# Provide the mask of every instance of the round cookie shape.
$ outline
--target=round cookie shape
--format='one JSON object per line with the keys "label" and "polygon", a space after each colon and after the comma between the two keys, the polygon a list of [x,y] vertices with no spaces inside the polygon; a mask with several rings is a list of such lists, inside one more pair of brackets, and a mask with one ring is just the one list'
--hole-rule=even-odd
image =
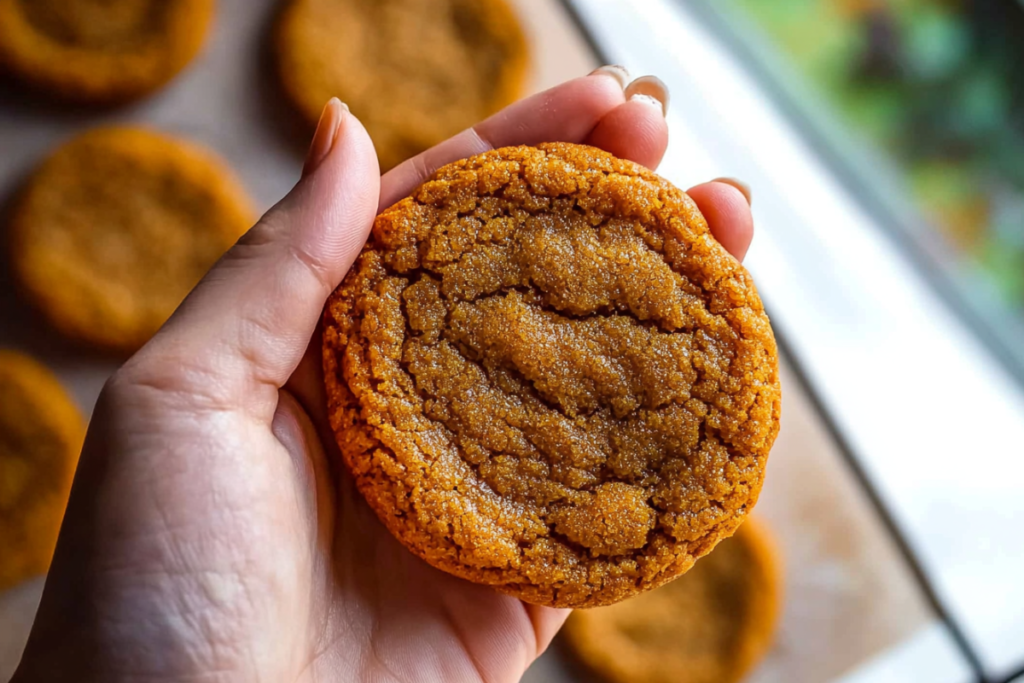
{"label": "round cookie shape", "polygon": [[364,0],[291,0],[278,21],[276,40],[278,67],[284,90],[306,119],[315,125],[327,100],[335,95],[345,102],[364,124],[376,147],[382,172],[469,127],[516,100],[522,94],[528,61],[525,38],[516,16],[505,0],[387,0],[375,3]]}
{"label": "round cookie shape", "polygon": [[87,132],[60,147],[33,175],[13,212],[11,230],[13,267],[21,287],[56,328],[71,337],[117,352],[133,352],[154,334],[217,259],[252,225],[254,214],[246,194],[222,161],[197,145],[139,128],[104,128]]}
{"label": "round cookie shape", "polygon": [[691,198],[649,170],[588,146],[556,143],[496,150],[443,167],[412,195],[380,214],[360,258],[329,300],[325,311],[324,364],[330,417],[343,457],[365,499],[392,533],[412,551],[436,567],[536,604],[564,607],[607,605],[676,578],[737,528],[757,500],[770,447],[778,431],[780,401],[776,344],[750,275],[713,237]]}
{"label": "round cookie shape", "polygon": [[579,661],[608,683],[737,683],[764,657],[772,642],[778,620],[781,590],[776,554],[764,527],[749,518],[731,539],[727,539],[684,576],[640,597],[611,606],[573,612],[559,636]]}
{"label": "round cookie shape", "polygon": [[170,80],[194,58],[205,40],[214,12],[214,0],[0,0],[0,62],[26,82],[63,99],[99,104],[128,100],[155,90]]}
{"label": "round cookie shape", "polygon": [[53,553],[85,432],[85,423],[78,409],[50,371],[29,357],[12,351],[0,350],[0,549],[0,591],[26,579],[46,572]]}

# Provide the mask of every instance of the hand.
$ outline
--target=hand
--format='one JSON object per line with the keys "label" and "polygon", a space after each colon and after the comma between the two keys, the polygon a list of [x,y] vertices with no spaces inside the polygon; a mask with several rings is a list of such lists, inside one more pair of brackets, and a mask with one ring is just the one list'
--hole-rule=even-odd
{"label": "hand", "polygon": [[[42,603],[16,682],[43,680],[116,681],[515,681],[549,644],[567,611],[533,606],[435,570],[402,548],[374,517],[343,470],[326,422],[317,327],[324,303],[359,253],[377,211],[409,193],[439,165],[499,146],[557,140],[590,143],[653,168],[665,152],[668,131],[659,106],[643,99],[627,100],[616,77],[598,71],[518,103],[380,177],[373,147],[360,122],[334,101],[325,112],[300,183],[214,267],[155,338],[119,370],[103,390],[93,418]],[[740,258],[752,238],[752,220],[745,196],[725,183],[709,183],[690,190],[719,240]]]}

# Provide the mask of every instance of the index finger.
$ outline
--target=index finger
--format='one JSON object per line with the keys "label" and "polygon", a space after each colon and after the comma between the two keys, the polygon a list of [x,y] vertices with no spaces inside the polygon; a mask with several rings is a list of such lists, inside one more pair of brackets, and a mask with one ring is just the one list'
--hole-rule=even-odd
{"label": "index finger", "polygon": [[448,163],[504,146],[515,145],[534,145],[544,142],[583,142],[606,114],[625,102],[624,91],[620,81],[604,72],[598,71],[587,76],[575,79],[515,103],[478,124],[397,166],[382,177],[378,211],[383,210],[410,193],[439,168]]}

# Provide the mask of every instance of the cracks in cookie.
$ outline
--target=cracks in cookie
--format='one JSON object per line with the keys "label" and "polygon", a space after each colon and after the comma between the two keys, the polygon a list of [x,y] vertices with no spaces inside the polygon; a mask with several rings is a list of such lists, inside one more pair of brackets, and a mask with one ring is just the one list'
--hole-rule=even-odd
{"label": "cracks in cookie", "polygon": [[[580,558],[591,558],[600,557],[610,559],[627,556],[593,554],[590,549],[556,530],[555,524],[548,521],[551,506],[538,504],[532,501],[513,500],[516,504],[529,506],[544,521],[549,537],[557,540]],[[452,438],[450,442],[462,460],[472,471],[477,485],[502,497],[488,482],[481,473],[479,465],[469,461],[454,435],[459,431],[452,423],[453,418],[449,420],[439,420]],[[514,373],[518,382],[536,399],[548,408],[571,420],[558,409],[541,397],[535,388],[514,369],[502,368],[507,372]],[[521,429],[530,443],[535,447],[538,454],[544,457],[545,464],[550,468],[555,465],[551,458],[550,454],[546,453],[531,435],[528,427],[515,427],[499,416],[494,416],[511,428]],[[620,478],[613,476],[608,468],[602,465],[602,473],[608,476],[601,477],[597,484],[574,489],[581,492],[592,492],[597,485],[612,482],[621,482]],[[648,532],[644,548],[647,547],[655,536],[668,536],[662,532],[653,529]],[[497,390],[496,383],[485,367],[485,374],[490,388]],[[453,348],[467,361],[472,360],[461,353],[463,352],[453,344]],[[658,506],[650,504],[655,511],[661,511]],[[491,456],[496,454],[492,451],[485,449]],[[529,542],[525,547],[532,547],[533,543]],[[524,548],[521,542],[519,548],[521,552]],[[421,399],[428,395],[420,393]],[[411,372],[404,367],[411,378]],[[421,391],[417,384],[417,393]]]}
{"label": "cracks in cookie", "polygon": [[[614,216],[603,215],[599,224],[594,226],[589,219],[601,214],[586,210],[580,204],[580,200],[589,201],[591,206],[596,206],[605,199],[594,195],[594,189],[601,177],[594,177],[589,187],[584,190],[578,189],[561,197],[573,199],[572,207],[560,205],[569,203],[552,197],[545,201],[547,207],[557,207],[557,209],[543,207],[531,208],[518,207],[511,211],[508,206],[519,200],[510,193],[506,193],[507,185],[498,188],[499,194],[489,194],[493,199],[500,200],[500,205],[496,203],[491,206],[482,205],[488,198],[473,202],[473,211],[469,213],[459,213],[459,219],[470,217],[482,222],[489,219],[474,214],[494,211],[494,217],[517,220],[518,224],[513,226],[498,226],[503,230],[507,228],[511,229],[511,236],[504,239],[492,239],[488,238],[487,242],[512,248],[516,237],[522,235],[522,222],[532,217],[541,217],[555,210],[571,209],[573,213],[571,220],[583,219],[595,231],[600,231]],[[441,333],[454,350],[466,362],[477,366],[482,373],[490,389],[505,394],[496,380],[494,374],[496,370],[507,373],[509,377],[523,387],[523,391],[518,396],[536,400],[538,405],[552,411],[563,418],[572,421],[561,408],[561,404],[549,400],[544,397],[533,382],[528,381],[519,370],[506,360],[499,358],[492,366],[480,358],[478,354],[466,345],[459,343],[449,334],[454,299],[446,296],[441,299],[445,306],[445,325]],[[660,249],[653,246],[652,242],[674,238],[676,233],[663,224],[666,219],[663,213],[655,217],[655,225],[637,226],[637,234],[651,250],[659,254],[677,276],[676,287],[683,286],[683,282],[693,282],[684,272],[673,267],[666,256],[663,241]],[[660,330],[661,326],[652,319],[641,320],[624,306],[611,304],[598,308],[592,313],[577,316],[557,309],[544,300],[536,305],[541,310],[551,312],[570,320],[585,320],[591,318],[606,318],[612,315],[620,314],[631,319],[635,323],[648,329],[655,328]],[[698,304],[703,308],[709,318],[717,320],[724,318],[724,314],[712,314],[710,310],[712,298],[726,276],[722,276],[711,282],[705,282],[705,286],[696,286],[695,282],[692,291],[688,288],[684,287],[687,296],[693,296],[692,305],[688,299],[685,306],[693,306],[687,310],[694,310]],[[480,476],[480,467],[468,461],[461,445],[456,441],[458,432],[452,429],[452,426],[458,427],[457,422],[452,422],[453,418],[446,420],[437,419],[437,423],[443,426],[453,448],[472,471],[475,479],[472,485],[494,491]],[[721,441],[721,434],[719,430],[708,425],[709,413],[698,419],[698,445],[704,443],[710,438],[717,438],[723,445],[731,462],[744,455],[742,449],[738,450],[731,445]],[[514,291],[534,295],[540,288],[530,278],[522,278],[524,283],[502,286],[496,291],[467,298],[466,303],[475,304],[485,297],[498,296],[508,296]],[[542,516],[552,538],[572,551],[578,558],[581,566],[592,566],[590,551],[555,531],[552,524],[547,523],[546,512]],[[386,275],[392,277],[397,276],[413,280],[428,275],[435,278],[444,276],[438,269],[445,267],[437,265],[424,266],[421,259],[419,266],[400,273],[386,264],[382,264]],[[667,534],[659,525],[648,532],[646,539],[647,544],[639,556],[644,556],[658,537],[664,538],[666,543],[681,550],[686,547],[697,547],[700,543],[680,543]],[[418,384],[403,353],[399,366],[414,388],[415,395],[424,407],[429,400],[442,400],[432,395]],[[536,195],[537,191],[526,178],[526,167],[524,163],[519,163],[514,175],[521,187],[520,192],[524,191],[531,195]],[[407,307],[403,297],[401,310],[407,343],[415,339],[422,341],[423,336],[411,329]],[[606,460],[597,472],[599,483],[614,481],[622,481],[607,465]],[[701,325],[697,322],[704,314],[698,313],[696,317],[692,316],[688,318],[689,324],[686,329],[673,333],[694,335],[697,330],[705,329],[707,325]],[[626,178],[650,181],[651,179],[640,173],[634,175],[624,174],[598,169],[594,176],[604,176],[621,175]],[[638,295],[645,301],[654,296],[651,292],[656,291],[650,283],[637,283],[637,290],[646,290]],[[527,437],[528,442],[546,462],[547,466],[551,466],[551,456],[540,449],[536,441]],[[519,554],[523,555],[526,551],[534,546],[535,541],[524,541],[521,535],[517,544]],[[740,323],[730,324],[727,319],[718,324],[723,324],[736,333],[738,339],[746,339],[741,330]],[[564,156],[559,155],[556,148],[543,150],[544,157],[565,160]],[[707,371],[695,370],[696,382],[706,382],[710,380]],[[716,500],[707,505],[721,512],[727,511],[724,501]],[[666,198],[677,201],[668,196],[666,189],[660,187],[656,198],[664,205]],[[706,531],[705,539],[721,527],[721,523],[712,523]],[[466,164],[459,172],[467,170],[471,172],[478,170],[481,166]],[[599,408],[580,413],[584,417],[591,417]],[[743,291],[750,286],[740,278],[739,286]],[[648,499],[653,509],[659,513],[664,511]],[[723,294],[721,303],[729,305],[729,296]],[[496,453],[487,449],[485,457],[495,457]],[[593,483],[576,490],[585,491],[594,487]],[[684,261],[690,257],[685,253],[681,253],[679,258]],[[748,474],[736,485],[743,486],[742,481],[750,480]],[[711,355],[707,362],[716,362],[715,354]],[[456,177],[452,175],[441,179],[451,181]],[[501,420],[510,427],[501,416],[496,415],[495,420]],[[379,384],[375,382],[372,386],[374,391],[378,390]],[[688,220],[687,216],[679,216],[685,224]],[[636,554],[631,555],[627,554],[626,558],[637,558]],[[642,234],[640,230],[647,230],[651,235]],[[542,510],[545,506],[536,506],[536,511]],[[711,410],[714,405],[705,401]],[[462,239],[465,235],[458,235],[455,239]],[[470,250],[475,246],[470,239]],[[640,409],[635,409],[628,414],[634,414]],[[745,417],[746,420],[752,419],[748,413]],[[606,584],[603,576],[600,585]],[[508,583],[508,586],[525,585]],[[721,391],[720,383],[715,383],[719,385],[717,391]],[[550,586],[542,590],[553,590]],[[735,422],[729,422],[730,429]],[[609,559],[606,555],[597,557]],[[653,487],[643,487],[651,491]],[[558,592],[556,586],[553,591]],[[379,447],[385,448],[382,443]],[[535,589],[539,587],[530,585]]]}
{"label": "cracks in cookie", "polygon": [[[613,562],[620,561],[631,561],[637,558],[636,552],[626,552],[614,555],[599,553],[594,553],[584,545],[571,539],[563,533],[556,530],[554,525],[548,524],[550,538],[557,541],[567,548],[573,551],[579,558],[587,560],[602,559]],[[661,537],[668,541],[672,539],[669,535],[661,531],[656,526],[648,531],[643,549],[649,549],[655,537]],[[646,550],[642,555],[647,555]]]}
{"label": "cracks in cookie", "polygon": [[[546,399],[531,382],[527,380],[517,368],[502,364],[499,368],[510,375],[523,389],[530,398],[567,420],[573,421],[559,406]],[[481,474],[479,466],[468,461],[455,435],[460,431],[451,420],[437,420],[444,425],[449,442],[471,470],[478,485],[497,494]],[[580,558],[594,558],[590,550],[555,530],[554,524],[547,522],[547,513],[542,511],[548,506],[540,506],[533,509],[545,522],[550,536],[556,539]],[[454,350],[467,362],[477,364],[484,371],[490,389],[500,391],[493,374],[496,368],[487,363],[479,363],[475,353],[456,340],[448,339]],[[438,400],[416,383],[412,370],[403,357],[400,365],[414,387],[418,398],[425,405],[427,400]],[[598,475],[598,484],[577,488],[579,492],[593,491],[594,486],[612,481],[624,481],[603,464]],[[710,438],[719,436],[718,430],[707,424],[706,414],[699,422],[698,444],[703,444]],[[403,314],[404,333],[407,340],[422,339],[422,335],[415,332],[410,325],[404,297],[400,297]],[[658,536],[672,541],[671,534],[657,527],[648,532],[645,548]],[[553,465],[551,458],[530,434],[527,427],[525,436],[544,458],[548,467]],[[724,511],[724,504],[717,500],[708,500],[708,506]],[[647,499],[649,503],[656,512],[665,512],[664,508]],[[731,460],[734,454],[732,449],[728,449]],[[486,450],[491,457],[496,454],[492,451]],[[597,555],[609,558],[614,556]],[[526,501],[517,501],[522,505]]]}
{"label": "cracks in cookie", "polygon": [[[446,420],[438,418],[432,418],[428,418],[443,425],[448,442],[458,454],[460,459],[472,472],[476,483],[500,498],[505,498],[494,490],[480,471],[480,465],[472,462],[467,458],[458,438],[460,431],[454,423],[458,420],[453,416]],[[425,407],[428,400],[439,401],[438,397],[430,395],[419,385],[409,363],[405,361],[403,352],[403,357],[400,361],[399,365],[409,378],[415,392]],[[413,338],[422,338],[422,335],[416,335],[409,325],[407,314],[404,319],[406,328],[407,340]],[[501,416],[494,416],[495,418],[503,421],[507,426],[512,427]],[[489,457],[494,455],[494,452],[481,446],[487,453]],[[405,303],[403,298],[402,302],[403,308]]]}
{"label": "cracks in cookie", "polygon": [[[447,331],[451,329],[450,308],[446,316],[444,338],[465,362],[480,366],[487,378],[489,387],[504,394],[494,377],[495,370],[499,369],[509,375],[523,390],[528,398],[570,422],[575,422],[577,418],[588,418],[603,408],[579,412],[574,416],[567,414],[561,405],[549,399],[511,363],[492,364],[483,359],[477,351],[451,336]],[[615,482],[634,483],[615,474],[606,466],[607,457],[612,454],[608,452],[597,476],[597,483],[573,489],[582,492],[592,491],[594,487],[604,483]],[[445,427],[451,443],[463,460],[473,468],[476,476],[480,477],[479,467],[470,463],[455,436],[459,431],[457,425],[453,424],[453,419],[442,421]],[[512,425],[502,419],[508,427],[523,430],[527,439],[544,458],[545,464],[549,467],[555,466],[550,454],[546,453],[527,427]],[[401,365],[415,387],[417,395],[424,404],[429,400],[439,400],[417,384],[407,363],[403,360]],[[708,425],[706,416],[700,420],[698,444],[704,443],[709,435],[718,436],[718,431]],[[404,298],[402,302],[406,336],[410,339],[423,337],[410,328]],[[502,295],[513,291],[528,294],[534,291],[526,286],[517,285],[503,288]],[[727,448],[731,459],[737,456],[734,449]],[[620,420],[637,413],[642,409],[636,408]],[[494,294],[478,298],[472,302],[500,295]],[[660,506],[651,505],[657,512],[665,511]],[[491,457],[496,453],[481,446]],[[680,405],[685,401],[679,400],[673,402]],[[585,318],[598,318],[594,315]]]}
{"label": "cracks in cookie", "polygon": [[[707,422],[707,414],[698,425],[698,445],[694,453],[699,454],[701,446],[713,440],[719,444],[725,449],[727,457],[730,463],[735,463],[735,459],[742,455],[735,452],[731,444],[722,439],[720,430]],[[724,510],[724,502],[717,499],[709,499],[709,503],[716,505]]]}
{"label": "cracks in cookie", "polygon": [[[627,319],[638,326],[658,335],[670,336],[689,333],[683,332],[667,332],[654,320],[642,320],[624,310],[609,311],[606,315],[599,312],[584,314],[573,314],[558,310],[542,302],[538,306],[539,310],[570,320],[578,321],[605,320],[614,315]],[[526,378],[519,369],[509,362],[504,362],[498,366],[514,375],[523,385],[530,388],[535,398],[544,405],[571,421],[578,417],[588,417],[603,408],[611,408],[607,404],[595,409],[581,411],[575,416],[568,415],[560,405],[545,397],[536,387],[533,381]],[[485,364],[486,361],[479,352],[451,335],[453,306],[448,306],[442,331],[442,337],[457,350],[464,359],[478,365]],[[472,305],[485,300],[498,298],[516,292],[529,296],[537,294],[536,290],[527,285],[505,285],[495,292],[457,302]],[[423,335],[416,332],[410,326],[406,303],[403,296],[401,303],[407,338],[423,339]],[[618,418],[623,419],[641,410],[641,406]],[[433,273],[426,270],[420,277],[424,277]],[[411,278],[412,274],[408,273],[401,276]],[[655,409],[661,406],[648,406],[648,409]]]}
{"label": "cracks in cookie", "polygon": [[[399,366],[408,378],[414,392],[421,404],[421,414],[430,419],[426,414],[427,402],[431,400],[437,401],[436,397],[429,395],[418,383],[409,363],[405,358],[406,344],[413,339],[422,339],[424,335],[415,331],[410,325],[406,302],[404,296],[400,296],[399,300],[404,326],[404,338],[402,346],[402,354],[398,361]],[[454,443],[454,435],[449,431],[449,440]]]}
{"label": "cracks in cookie", "polygon": [[[700,328],[695,322],[683,325],[675,330],[667,330],[658,322],[649,318],[640,318],[623,302],[612,302],[600,306],[588,313],[577,313],[554,306],[549,301],[551,295],[527,277],[528,284],[502,284],[494,290],[471,297],[453,299],[445,298],[448,302],[473,304],[483,299],[502,293],[506,294],[513,291],[540,296],[541,300],[539,306],[541,310],[557,314],[571,320],[581,320],[618,315],[629,318],[639,326],[669,334],[695,334]],[[406,270],[399,270],[384,262],[380,263],[389,277],[412,278],[430,276],[444,280],[443,267],[457,265],[469,252],[462,252],[457,261],[447,261],[431,266],[422,265]],[[514,236],[498,241],[489,241],[486,243],[502,246],[513,246]],[[716,319],[722,319],[728,327],[733,328],[722,314],[712,314],[703,301],[708,315]],[[672,269],[674,273],[685,278],[686,276]],[[738,307],[730,310],[741,310],[748,307]]]}

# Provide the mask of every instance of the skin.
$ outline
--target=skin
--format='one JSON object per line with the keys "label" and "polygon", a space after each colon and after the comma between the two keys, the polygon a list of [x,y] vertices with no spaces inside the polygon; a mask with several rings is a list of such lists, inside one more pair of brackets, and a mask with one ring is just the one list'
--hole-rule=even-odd
{"label": "skin", "polygon": [[[552,640],[568,611],[533,606],[437,571],[410,554],[389,535],[355,491],[348,475],[335,469],[339,456],[326,424],[317,327],[323,305],[355,259],[378,210],[405,195],[440,165],[495,147],[558,140],[594,144],[654,169],[667,146],[667,127],[658,104],[626,99],[617,79],[598,72],[522,101],[380,177],[372,144],[356,117],[339,109],[338,130],[326,153],[312,153],[302,180],[210,272],[161,331],[114,375],[102,392],[90,428],[41,607],[14,683],[48,680],[163,682],[292,681],[515,681]],[[709,183],[690,190],[718,239],[739,257],[746,252],[754,227],[744,194],[727,184]]]}

